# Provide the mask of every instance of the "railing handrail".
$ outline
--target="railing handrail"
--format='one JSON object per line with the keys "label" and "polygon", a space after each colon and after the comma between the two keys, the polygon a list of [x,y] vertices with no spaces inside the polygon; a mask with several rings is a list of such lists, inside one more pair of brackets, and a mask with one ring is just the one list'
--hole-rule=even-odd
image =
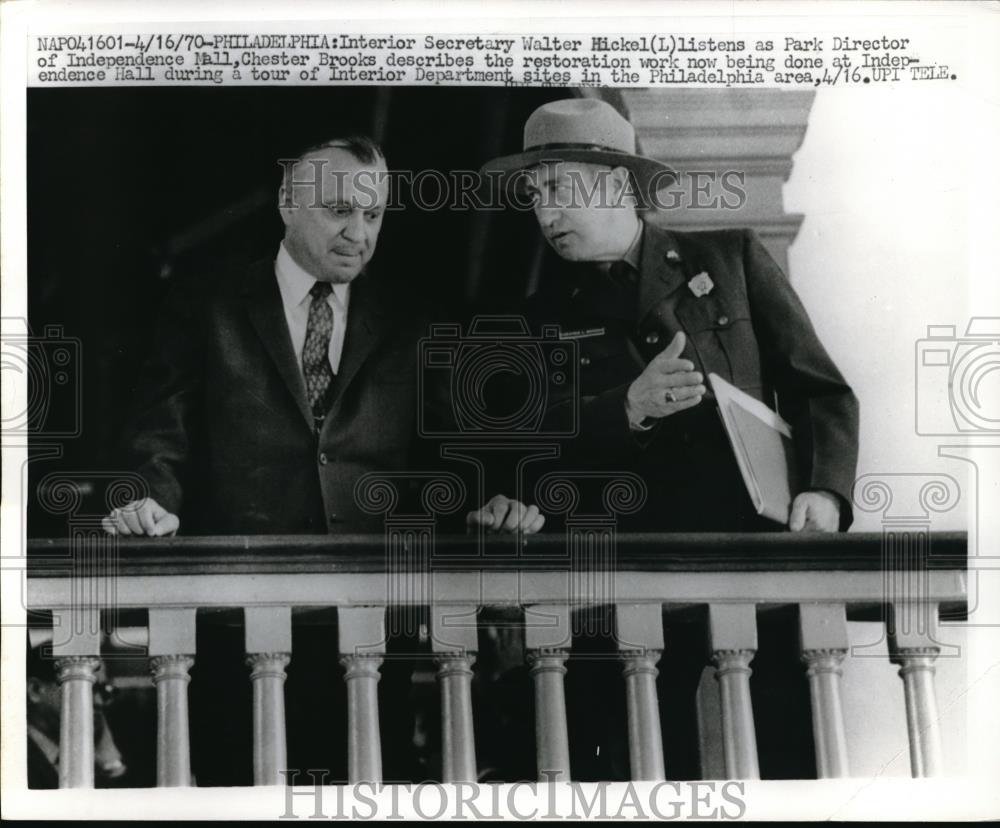
{"label": "railing handrail", "polygon": [[[883,533],[797,534],[787,533],[624,533],[617,535],[614,568],[618,571],[680,572],[875,571],[886,568],[886,537]],[[115,545],[115,571],[118,576],[168,574],[172,575],[298,573],[359,573],[384,571],[386,567],[386,537],[380,534],[215,536],[164,538],[117,538]],[[430,569],[469,571],[549,570],[566,568],[566,536],[554,533],[523,537],[489,536],[481,541],[466,535],[440,535],[434,539],[435,554],[428,562]],[[917,566],[937,570],[965,570],[967,565],[967,532],[930,532],[927,556],[892,559],[895,570]],[[27,544],[29,578],[65,577],[74,551],[81,548],[80,541],[63,537],[30,539]],[[89,540],[82,548],[94,548]]]}

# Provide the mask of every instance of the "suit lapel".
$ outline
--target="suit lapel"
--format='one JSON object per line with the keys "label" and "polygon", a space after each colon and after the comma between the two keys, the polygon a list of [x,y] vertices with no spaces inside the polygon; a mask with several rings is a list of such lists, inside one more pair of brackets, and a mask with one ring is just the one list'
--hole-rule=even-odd
{"label": "suit lapel", "polygon": [[313,417],[308,401],[304,380],[296,359],[284,313],[281,296],[271,262],[261,262],[252,266],[245,293],[249,319],[257,333],[308,426],[313,429]]}
{"label": "suit lapel", "polygon": [[340,406],[345,392],[369,356],[382,339],[387,329],[387,316],[386,309],[370,276],[362,275],[352,283],[351,288],[343,353],[336,380],[337,395],[326,421],[330,422]]}
{"label": "suit lapel", "polygon": [[647,223],[644,232],[640,277],[637,319],[640,325],[650,311],[657,307],[665,298],[679,288],[687,279],[684,263],[677,241],[670,232]]}

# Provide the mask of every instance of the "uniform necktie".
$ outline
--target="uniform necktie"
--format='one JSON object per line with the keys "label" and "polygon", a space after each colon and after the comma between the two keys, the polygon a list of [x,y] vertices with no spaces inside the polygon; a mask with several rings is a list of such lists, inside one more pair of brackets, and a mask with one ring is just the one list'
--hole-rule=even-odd
{"label": "uniform necktie", "polygon": [[609,277],[613,284],[622,289],[629,292],[635,289],[636,285],[636,272],[630,263],[624,260],[620,260],[611,264],[609,271]]}
{"label": "uniform necktie", "polygon": [[329,349],[334,323],[333,311],[327,300],[333,289],[329,282],[317,281],[310,290],[312,299],[309,311],[305,340],[302,355],[302,364],[308,399],[314,416],[318,421],[325,415],[327,407],[327,396],[335,375],[329,361]]}
{"label": "uniform necktie", "polygon": [[617,261],[605,270],[597,281],[595,297],[602,316],[612,317],[632,323],[636,315],[638,296],[638,282],[635,269],[625,261]]}

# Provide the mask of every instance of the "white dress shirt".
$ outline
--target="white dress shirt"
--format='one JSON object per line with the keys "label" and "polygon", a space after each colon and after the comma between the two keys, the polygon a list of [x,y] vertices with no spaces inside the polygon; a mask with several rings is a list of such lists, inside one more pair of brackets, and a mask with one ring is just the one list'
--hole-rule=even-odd
{"label": "white dress shirt", "polygon": [[[275,262],[275,272],[282,300],[284,312],[297,363],[302,371],[302,355],[306,334],[310,306],[313,299],[309,292],[318,280],[300,267],[292,258],[282,243]],[[350,290],[349,283],[334,283],[327,301],[333,311],[333,328],[328,351],[330,365],[334,373],[338,372],[344,345]]]}

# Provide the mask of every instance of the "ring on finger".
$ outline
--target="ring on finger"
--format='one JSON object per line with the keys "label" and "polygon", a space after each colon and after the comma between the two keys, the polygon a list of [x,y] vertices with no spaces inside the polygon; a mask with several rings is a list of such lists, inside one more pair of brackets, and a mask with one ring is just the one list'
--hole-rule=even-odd
{"label": "ring on finger", "polygon": [[665,398],[665,402],[675,403],[679,400],[676,395],[672,389],[666,389],[664,393]]}

